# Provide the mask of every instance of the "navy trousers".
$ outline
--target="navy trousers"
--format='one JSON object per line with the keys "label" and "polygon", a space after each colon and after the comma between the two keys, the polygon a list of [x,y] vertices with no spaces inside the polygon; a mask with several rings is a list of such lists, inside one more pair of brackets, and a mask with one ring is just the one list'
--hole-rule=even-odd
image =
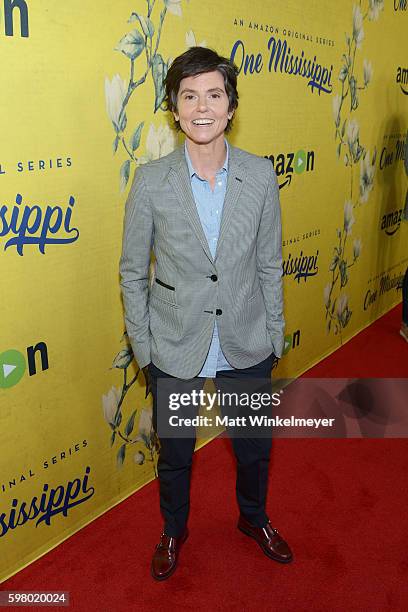
{"label": "navy trousers", "polygon": [[[190,504],[190,482],[192,462],[196,439],[195,435],[190,438],[160,438],[161,447],[157,466],[160,492],[160,506],[164,521],[164,530],[167,535],[177,537],[181,535],[187,523]],[[271,447],[271,438],[245,438],[233,437],[231,440],[237,463],[236,488],[236,497],[241,514],[253,525],[262,528],[269,521],[265,510],[267,493],[269,460]],[[270,378],[272,367],[276,356],[272,353],[267,359],[254,366],[245,369],[218,371],[214,382],[217,389],[222,390],[223,383],[232,378]],[[163,377],[171,377],[151,363],[148,367],[153,398],[153,426],[157,431],[157,379]],[[187,381],[183,380],[183,392],[194,390],[198,392],[203,388],[206,378],[196,377]]]}

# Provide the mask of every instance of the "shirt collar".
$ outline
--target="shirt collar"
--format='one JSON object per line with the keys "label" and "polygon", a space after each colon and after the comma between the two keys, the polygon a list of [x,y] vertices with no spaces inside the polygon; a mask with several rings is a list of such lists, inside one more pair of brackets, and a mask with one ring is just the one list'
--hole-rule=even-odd
{"label": "shirt collar", "polygon": [[[195,170],[192,164],[192,162],[188,152],[186,140],[184,144],[185,155],[188,167],[190,179],[195,175],[199,178],[200,178],[196,171]],[[225,160],[222,167],[217,171],[220,172],[224,169],[226,173],[228,173],[229,151],[229,146],[228,142],[225,138],[224,141],[226,145],[226,155]]]}

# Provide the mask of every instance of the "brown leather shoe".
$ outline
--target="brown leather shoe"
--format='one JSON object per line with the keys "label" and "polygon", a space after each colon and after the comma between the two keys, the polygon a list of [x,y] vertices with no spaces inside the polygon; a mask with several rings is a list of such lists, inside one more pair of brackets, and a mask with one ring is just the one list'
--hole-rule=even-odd
{"label": "brown leather shoe", "polygon": [[188,536],[187,527],[181,537],[170,537],[163,532],[160,539],[160,543],[156,546],[151,565],[151,574],[154,579],[159,580],[165,580],[173,574],[177,566],[178,557],[182,542],[183,544]]}
{"label": "brown leather shoe", "polygon": [[288,563],[293,560],[293,555],[288,545],[279,534],[278,531],[271,526],[270,522],[263,528],[259,528],[252,525],[241,515],[240,515],[238,523],[238,529],[247,535],[255,539],[267,556],[276,561],[283,563]]}

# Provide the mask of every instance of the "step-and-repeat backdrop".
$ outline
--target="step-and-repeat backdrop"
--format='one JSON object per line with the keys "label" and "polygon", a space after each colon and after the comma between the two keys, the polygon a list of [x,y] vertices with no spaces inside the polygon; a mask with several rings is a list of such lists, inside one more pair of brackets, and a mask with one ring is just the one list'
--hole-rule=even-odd
{"label": "step-and-repeat backdrop", "polygon": [[155,477],[156,446],[151,430],[151,403],[126,341],[118,273],[125,199],[137,165],[168,153],[178,144],[163,107],[163,79],[173,58],[194,44],[208,46],[233,59],[238,67],[240,102],[230,142],[270,160],[278,176],[282,206],[286,332],[285,355],[278,368],[281,376],[297,376],[400,301],[400,281],[408,262],[407,233],[401,218],[407,184],[403,164],[408,86],[407,45],[407,2],[367,0],[341,2],[285,0],[274,2],[171,0],[72,0],[66,3],[5,0],[0,3],[1,94],[0,205],[1,296],[0,377],[0,579],[11,575]]}

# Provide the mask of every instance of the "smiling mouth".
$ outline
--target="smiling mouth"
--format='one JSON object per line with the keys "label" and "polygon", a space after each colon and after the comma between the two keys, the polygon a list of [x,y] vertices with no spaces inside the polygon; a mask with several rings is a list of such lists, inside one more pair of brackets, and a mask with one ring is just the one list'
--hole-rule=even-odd
{"label": "smiling mouth", "polygon": [[194,119],[196,120],[192,120],[192,122],[194,125],[201,126],[208,126],[213,124],[215,120],[211,119]]}

